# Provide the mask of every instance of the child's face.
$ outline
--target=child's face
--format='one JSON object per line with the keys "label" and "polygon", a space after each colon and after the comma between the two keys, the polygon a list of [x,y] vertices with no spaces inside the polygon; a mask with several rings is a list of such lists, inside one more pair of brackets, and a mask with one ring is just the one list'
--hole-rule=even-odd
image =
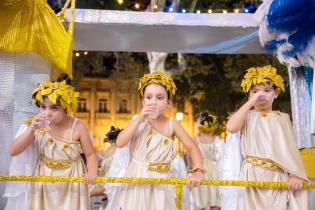
{"label": "child's face", "polygon": [[267,111],[272,109],[272,105],[274,100],[277,96],[277,92],[275,90],[271,85],[267,84],[258,84],[251,88],[250,93],[250,98],[256,94],[260,93],[262,94],[257,100],[255,104],[255,109],[258,111]]}
{"label": "child's face", "polygon": [[164,112],[169,105],[171,105],[171,101],[168,97],[167,91],[166,91],[165,87],[159,84],[153,84],[155,83],[147,85],[144,91],[144,96],[142,100],[143,107],[144,106],[150,104],[156,104],[158,107],[159,111],[159,115],[164,113]]}
{"label": "child's face", "polygon": [[51,125],[52,124],[57,124],[63,121],[65,116],[67,116],[66,112],[65,111],[59,103],[53,103],[48,97],[44,97],[43,102],[42,102],[39,104],[40,108],[40,113],[45,112],[46,114],[47,119],[49,119]]}

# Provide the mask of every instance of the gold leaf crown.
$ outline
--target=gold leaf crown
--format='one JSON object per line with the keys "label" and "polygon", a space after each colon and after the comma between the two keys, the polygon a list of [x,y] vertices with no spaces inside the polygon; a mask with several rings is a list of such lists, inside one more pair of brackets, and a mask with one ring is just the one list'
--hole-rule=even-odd
{"label": "gold leaf crown", "polygon": [[38,87],[33,90],[32,95],[33,98],[37,104],[38,104],[43,101],[43,97],[47,97],[54,103],[60,102],[61,106],[68,112],[66,113],[75,113],[77,109],[77,103],[78,103],[77,99],[79,96],[79,92],[76,92],[73,86],[69,85],[66,84],[66,81],[56,82],[45,81],[45,82],[40,83]]}
{"label": "gold leaf crown", "polygon": [[276,89],[279,93],[284,91],[284,87],[283,78],[279,75],[277,73],[277,69],[271,66],[272,65],[266,65],[268,66],[258,67],[254,67],[247,69],[247,73],[245,75],[243,81],[242,79],[241,88],[242,86],[244,92],[249,92],[252,87],[258,84],[268,84],[276,87]]}
{"label": "gold leaf crown", "polygon": [[144,96],[144,90],[147,85],[152,84],[159,84],[165,87],[167,92],[169,95],[170,96],[174,96],[176,91],[176,86],[172,78],[164,73],[160,71],[155,71],[148,74],[144,74],[143,77],[140,78],[138,89],[139,94],[141,98]]}
{"label": "gold leaf crown", "polygon": [[218,121],[217,116],[210,114],[208,114],[208,115],[204,117],[200,117],[197,122],[199,131],[202,132],[206,133],[210,133],[214,134],[218,131],[219,125]]}

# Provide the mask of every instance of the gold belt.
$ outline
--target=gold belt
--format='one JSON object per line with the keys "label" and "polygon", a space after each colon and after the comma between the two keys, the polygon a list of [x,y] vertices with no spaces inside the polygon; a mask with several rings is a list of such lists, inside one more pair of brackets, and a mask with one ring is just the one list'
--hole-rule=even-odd
{"label": "gold belt", "polygon": [[262,167],[273,171],[278,170],[283,170],[275,164],[272,160],[265,158],[258,157],[254,156],[246,156],[246,161],[247,161],[255,166],[260,166]]}
{"label": "gold belt", "polygon": [[42,155],[41,158],[42,161],[45,166],[51,169],[60,169],[58,170],[63,169],[70,168],[71,166],[72,161],[66,160],[56,160],[48,158]]}
{"label": "gold belt", "polygon": [[151,162],[153,163],[149,163],[148,166],[148,171],[155,171],[159,173],[168,173],[170,170],[170,163],[165,163]]}

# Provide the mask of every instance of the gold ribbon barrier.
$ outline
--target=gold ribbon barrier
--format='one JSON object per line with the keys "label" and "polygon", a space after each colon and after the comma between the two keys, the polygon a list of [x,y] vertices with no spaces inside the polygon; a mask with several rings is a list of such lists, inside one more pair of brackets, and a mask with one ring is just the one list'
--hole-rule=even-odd
{"label": "gold ribbon barrier", "polygon": [[[116,177],[98,177],[94,179],[94,183],[120,183],[143,184],[160,184],[175,185],[176,201],[176,210],[182,210],[181,204],[182,190],[182,186],[187,184],[187,179],[169,178],[138,178]],[[247,181],[225,180],[204,180],[200,183],[203,185],[226,186],[256,187],[261,188],[273,188],[271,189],[280,188],[288,188],[288,182],[278,182],[256,181]],[[40,176],[0,176],[0,181],[20,181],[43,182],[84,182],[84,177],[62,177]],[[304,183],[302,188],[309,189],[315,189],[315,183]]]}

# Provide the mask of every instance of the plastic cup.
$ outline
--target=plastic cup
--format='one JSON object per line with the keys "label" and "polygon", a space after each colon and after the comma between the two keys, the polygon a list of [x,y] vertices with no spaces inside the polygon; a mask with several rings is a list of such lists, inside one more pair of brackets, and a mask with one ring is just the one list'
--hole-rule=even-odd
{"label": "plastic cup", "polygon": [[47,111],[44,111],[45,115],[44,114],[45,118],[41,123],[41,127],[44,128],[49,126],[52,120],[52,117],[48,115]]}
{"label": "plastic cup", "polygon": [[158,117],[159,111],[159,106],[156,104],[147,104],[150,105],[154,106],[154,109],[155,111],[148,115],[148,118],[151,119],[156,119]]}

